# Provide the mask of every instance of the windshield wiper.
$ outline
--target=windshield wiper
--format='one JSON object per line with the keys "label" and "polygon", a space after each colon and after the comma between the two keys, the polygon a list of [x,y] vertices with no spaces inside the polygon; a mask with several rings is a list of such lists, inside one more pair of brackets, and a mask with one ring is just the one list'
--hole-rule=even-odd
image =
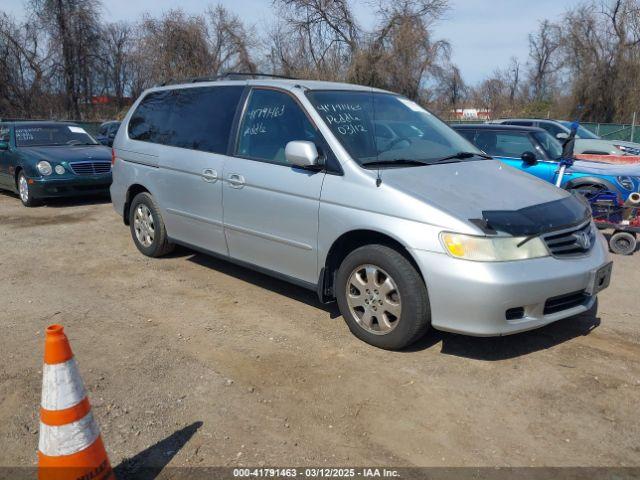
{"label": "windshield wiper", "polygon": [[372,167],[391,166],[395,165],[408,166],[426,166],[430,164],[424,161],[409,159],[394,159],[392,160],[376,160],[362,163],[362,167]]}
{"label": "windshield wiper", "polygon": [[435,164],[440,163],[451,162],[451,160],[462,160],[471,158],[475,157],[479,157],[487,159],[492,159],[492,157],[478,153],[461,151],[451,155],[441,158],[433,160],[429,163]]}

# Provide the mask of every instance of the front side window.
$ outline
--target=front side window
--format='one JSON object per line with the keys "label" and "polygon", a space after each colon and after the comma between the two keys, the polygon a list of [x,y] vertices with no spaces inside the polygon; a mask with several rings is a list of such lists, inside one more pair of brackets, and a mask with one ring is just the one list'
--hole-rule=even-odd
{"label": "front side window", "polygon": [[566,131],[560,127],[554,124],[546,122],[540,122],[540,127],[547,131],[550,134],[555,137],[560,134],[566,134]]}
{"label": "front side window", "polygon": [[459,134],[469,141],[469,142],[474,143],[475,135],[475,130],[467,129],[458,129],[460,130],[456,130]]}
{"label": "front side window", "polygon": [[285,147],[289,141],[311,141],[319,145],[319,139],[317,131],[295,100],[289,95],[280,91],[265,89],[257,89],[252,91],[239,129],[239,136],[237,152],[239,156],[267,161],[278,164],[287,165],[285,157]]}
{"label": "front side window", "polygon": [[355,161],[361,165],[380,162],[401,165],[409,161],[431,163],[462,152],[480,153],[478,149],[456,133],[447,125],[415,103],[405,98],[393,94],[365,91],[314,91],[307,94],[312,104],[336,137]]}
{"label": "front side window", "polygon": [[546,153],[549,158],[555,160],[559,160],[562,156],[562,146],[559,141],[547,133],[540,132],[536,132],[532,134],[540,144],[542,148]]}
{"label": "front side window", "polygon": [[72,125],[23,124],[15,127],[15,131],[16,147],[48,146],[81,145],[97,145],[97,143],[83,128]]}
{"label": "front side window", "polygon": [[520,158],[523,153],[527,151],[535,153],[537,149],[526,133],[514,132],[479,131],[476,140],[476,145],[489,155],[500,157]]}

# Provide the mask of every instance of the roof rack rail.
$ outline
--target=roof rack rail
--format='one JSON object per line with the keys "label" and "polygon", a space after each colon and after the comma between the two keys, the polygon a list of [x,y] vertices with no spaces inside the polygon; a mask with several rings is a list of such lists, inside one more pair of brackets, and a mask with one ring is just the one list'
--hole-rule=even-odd
{"label": "roof rack rail", "polygon": [[209,82],[227,79],[258,78],[270,78],[281,79],[298,80],[295,77],[273,74],[254,72],[255,73],[247,72],[226,72],[220,75],[212,76],[192,77],[180,80],[170,79],[157,85],[162,86],[189,83]]}

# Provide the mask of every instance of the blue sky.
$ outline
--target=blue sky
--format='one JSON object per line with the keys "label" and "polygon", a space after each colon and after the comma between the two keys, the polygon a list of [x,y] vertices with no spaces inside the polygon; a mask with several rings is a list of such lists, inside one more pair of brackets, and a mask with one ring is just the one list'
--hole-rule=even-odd
{"label": "blue sky", "polygon": [[[513,55],[525,60],[528,52],[528,34],[536,28],[539,21],[545,18],[556,19],[567,9],[576,4],[578,0],[568,0],[561,2],[554,0],[451,0],[451,9],[435,27],[436,38],[448,39],[453,47],[453,61],[460,67],[466,81],[474,85],[498,68],[506,65]],[[209,4],[217,1],[182,0],[178,2],[171,0],[107,0],[103,3],[105,20],[119,20],[136,19],[144,12],[149,12],[153,15],[178,6],[189,12],[200,12]],[[274,17],[270,0],[218,0],[230,10],[241,16],[246,23],[255,27],[256,31],[263,30]],[[369,25],[373,21],[372,10],[366,0],[355,0],[357,18],[363,25]],[[24,15],[23,0],[3,0],[1,9],[19,18]]]}

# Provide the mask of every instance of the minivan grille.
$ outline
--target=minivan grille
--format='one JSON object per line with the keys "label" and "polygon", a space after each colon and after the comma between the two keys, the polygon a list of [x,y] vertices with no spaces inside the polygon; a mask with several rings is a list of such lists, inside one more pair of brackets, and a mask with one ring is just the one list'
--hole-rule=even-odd
{"label": "minivan grille", "polygon": [[578,227],[557,233],[551,233],[542,237],[551,253],[553,255],[558,257],[563,256],[578,255],[588,252],[592,247],[596,240],[595,234],[590,221]]}
{"label": "minivan grille", "polygon": [[584,291],[581,291],[550,298],[545,302],[544,311],[544,315],[549,315],[573,308],[584,304],[588,297]]}
{"label": "minivan grille", "polygon": [[111,162],[107,161],[99,161],[97,162],[78,162],[70,163],[70,166],[73,172],[77,175],[88,175],[105,174],[111,172]]}

